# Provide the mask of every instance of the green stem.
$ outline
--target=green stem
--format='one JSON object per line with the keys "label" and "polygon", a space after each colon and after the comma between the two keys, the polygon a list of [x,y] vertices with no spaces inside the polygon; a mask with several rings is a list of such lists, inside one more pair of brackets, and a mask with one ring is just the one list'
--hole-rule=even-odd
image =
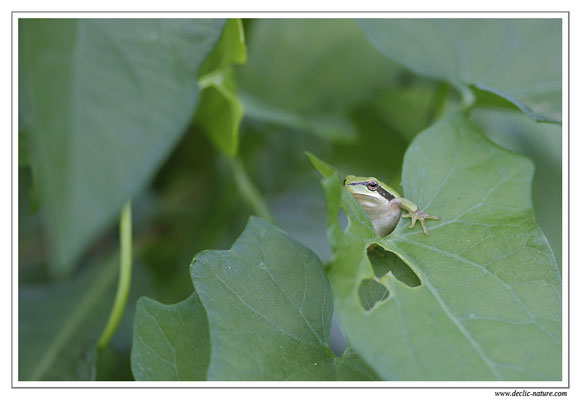
{"label": "green stem", "polygon": [[124,311],[127,301],[130,288],[132,264],[132,232],[131,209],[131,204],[129,200],[122,209],[120,219],[120,266],[118,286],[114,304],[105,328],[98,342],[98,349],[102,349],[107,346],[113,335],[117,329]]}
{"label": "green stem", "polygon": [[246,202],[254,211],[256,215],[271,223],[274,222],[273,218],[269,211],[267,206],[260,192],[249,177],[243,164],[237,157],[228,157],[236,185],[237,185],[242,197]]}

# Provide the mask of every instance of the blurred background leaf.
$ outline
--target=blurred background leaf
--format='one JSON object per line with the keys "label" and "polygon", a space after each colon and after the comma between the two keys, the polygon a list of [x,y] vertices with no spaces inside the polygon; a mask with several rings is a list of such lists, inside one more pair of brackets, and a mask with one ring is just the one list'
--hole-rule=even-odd
{"label": "blurred background leaf", "polygon": [[19,49],[22,90],[29,105],[30,149],[48,224],[52,275],[63,277],[70,273],[80,253],[96,235],[109,225],[127,199],[141,190],[184,132],[192,116],[198,98],[197,70],[220,35],[224,21],[217,20],[99,19],[66,20],[30,19],[19,21]]}
{"label": "blurred background leaf", "polygon": [[49,286],[41,285],[29,285],[19,288],[19,367],[18,376],[19,380],[94,380],[96,376],[95,364],[97,359],[96,344],[113,302],[115,287],[117,257],[113,257],[88,268],[73,279]]}
{"label": "blurred background leaf", "polygon": [[302,19],[265,19],[252,21],[248,35],[248,65],[237,74],[241,95],[248,117],[254,119],[309,132],[334,141],[352,142],[357,135],[347,113],[354,106],[370,99],[393,84],[400,69],[386,59],[369,44],[361,30],[351,20],[339,19],[334,20]]}
{"label": "blurred background leaf", "polygon": [[503,98],[511,102],[536,121],[561,123],[561,19],[530,19],[360,19],[358,23],[367,34],[373,44],[387,56],[410,68],[419,74],[448,81],[455,86],[470,85]]}

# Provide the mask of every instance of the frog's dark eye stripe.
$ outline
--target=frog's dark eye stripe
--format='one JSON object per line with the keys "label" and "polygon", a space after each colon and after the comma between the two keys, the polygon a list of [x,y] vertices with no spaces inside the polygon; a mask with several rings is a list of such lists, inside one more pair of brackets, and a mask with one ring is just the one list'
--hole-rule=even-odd
{"label": "frog's dark eye stripe", "polygon": [[377,189],[377,192],[383,197],[389,201],[390,201],[395,198],[394,197],[394,196],[382,187],[379,185]]}

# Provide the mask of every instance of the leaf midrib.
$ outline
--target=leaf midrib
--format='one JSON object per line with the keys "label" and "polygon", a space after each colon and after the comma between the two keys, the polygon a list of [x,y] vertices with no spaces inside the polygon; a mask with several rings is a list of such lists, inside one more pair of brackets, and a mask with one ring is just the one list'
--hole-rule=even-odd
{"label": "leaf midrib", "polygon": [[[404,239],[401,240],[413,246],[418,246],[438,253],[442,255],[473,266],[481,270],[485,274],[497,281],[507,290],[526,313],[529,318],[531,323],[546,335],[554,342],[558,344],[552,336],[539,324],[527,305],[523,303],[521,299],[517,295],[511,285],[507,283],[495,274],[488,270],[485,265],[481,265],[465,258],[457,254],[449,253],[435,247]],[[520,251],[526,247],[521,247],[513,251]],[[427,280],[427,276],[423,275],[421,276]],[[493,262],[502,257],[490,261]],[[502,256],[506,258],[507,254],[506,254]]]}

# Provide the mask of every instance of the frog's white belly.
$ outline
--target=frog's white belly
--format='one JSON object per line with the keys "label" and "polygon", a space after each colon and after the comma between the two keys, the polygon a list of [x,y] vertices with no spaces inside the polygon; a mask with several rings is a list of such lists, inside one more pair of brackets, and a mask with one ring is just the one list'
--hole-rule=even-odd
{"label": "frog's white belly", "polygon": [[402,209],[398,203],[389,203],[384,200],[377,201],[379,200],[366,196],[355,196],[358,201],[369,217],[372,222],[377,233],[382,237],[387,235],[392,232],[400,220]]}

